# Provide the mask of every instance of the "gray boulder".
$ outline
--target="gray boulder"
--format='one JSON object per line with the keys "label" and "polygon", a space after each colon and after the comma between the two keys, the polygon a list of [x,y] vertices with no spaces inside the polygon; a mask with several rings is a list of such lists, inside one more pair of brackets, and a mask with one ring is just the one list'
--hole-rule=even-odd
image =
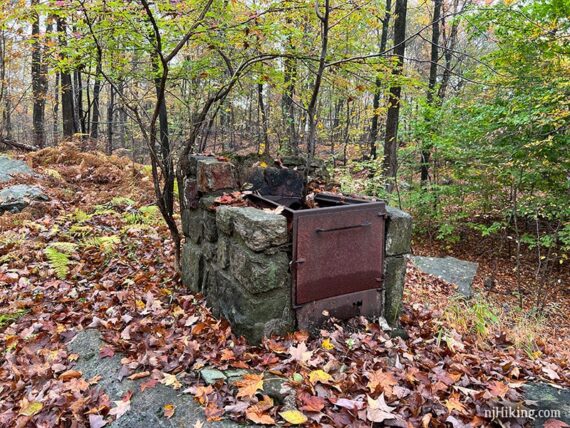
{"label": "gray boulder", "polygon": [[[79,355],[75,369],[81,371],[83,379],[88,379],[98,375],[102,377],[95,387],[101,389],[108,394],[112,401],[120,400],[123,395],[128,391],[134,392],[131,401],[131,408],[122,416],[107,426],[118,428],[130,428],[149,427],[170,428],[175,427],[180,428],[197,426],[208,427],[236,428],[241,426],[234,422],[226,420],[215,422],[210,422],[206,420],[203,410],[190,394],[186,394],[162,384],[158,384],[153,388],[140,391],[140,385],[149,379],[130,380],[121,375],[122,367],[121,360],[123,356],[117,353],[112,358],[100,358],[99,352],[104,343],[100,334],[97,330],[90,329],[79,332],[76,336],[68,345],[70,351]],[[167,404],[174,405],[176,410],[173,416],[169,419],[164,416],[163,408]]]}
{"label": "gray boulder", "polygon": [[0,190],[0,215],[7,211],[8,212],[16,213],[21,211],[33,201],[45,201],[49,199],[39,187],[22,184],[11,186]]}
{"label": "gray boulder", "polygon": [[5,156],[0,156],[0,183],[8,181],[18,174],[31,176],[35,175],[32,169],[23,161],[9,158]]}
{"label": "gray boulder", "polygon": [[477,263],[462,260],[452,257],[439,258],[437,257],[431,257],[413,256],[412,260],[418,269],[425,273],[436,276],[448,282],[458,286],[458,291],[463,297],[470,298],[472,295],[472,284],[477,271],[478,265]]}
{"label": "gray boulder", "polygon": [[[525,399],[532,404],[531,406],[537,415],[536,419],[532,422],[535,427],[542,427],[548,419],[552,418],[570,425],[570,389],[566,388],[555,387],[545,383],[536,382],[538,383],[529,383],[523,386]],[[546,413],[550,416],[545,417]]]}

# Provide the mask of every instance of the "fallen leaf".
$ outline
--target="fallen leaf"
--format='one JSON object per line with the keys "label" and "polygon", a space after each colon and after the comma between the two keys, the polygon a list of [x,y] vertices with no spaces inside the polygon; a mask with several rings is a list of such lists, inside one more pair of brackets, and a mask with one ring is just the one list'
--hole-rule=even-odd
{"label": "fallen leaf", "polygon": [[157,385],[158,381],[157,379],[149,379],[148,381],[141,383],[140,387],[140,391],[143,392],[147,389],[151,389],[155,387]]}
{"label": "fallen leaf", "polygon": [[206,386],[199,386],[195,388],[194,395],[195,398],[200,404],[205,405],[208,400],[208,395],[214,392],[212,385],[208,385]]}
{"label": "fallen leaf", "polygon": [[169,404],[164,405],[163,408],[164,416],[168,419],[170,419],[174,414],[176,407],[172,404],[169,403]]}
{"label": "fallen leaf", "polygon": [[41,402],[35,401],[28,402],[28,401],[24,399],[24,402],[20,410],[19,414],[25,416],[33,416],[40,412],[43,408],[43,404]]}
{"label": "fallen leaf", "polygon": [[365,404],[363,401],[358,400],[354,400],[343,398],[339,398],[341,399],[337,399],[334,403],[335,405],[341,407],[351,410],[360,410],[364,408]]}
{"label": "fallen leaf", "polygon": [[380,369],[373,372],[367,374],[369,381],[367,387],[373,394],[379,386],[381,387],[383,392],[387,387],[395,386],[398,383],[391,372],[385,372]]}
{"label": "fallen leaf", "polygon": [[205,414],[207,421],[213,422],[214,421],[220,421],[222,416],[224,412],[224,409],[220,407],[214,402],[209,402],[206,406],[204,410],[204,414]]}
{"label": "fallen leaf", "polygon": [[445,403],[446,408],[447,408],[450,413],[454,410],[458,411],[459,413],[464,414],[466,413],[466,409],[464,405],[460,402],[459,395],[459,393],[452,393],[450,397]]}
{"label": "fallen leaf", "polygon": [[126,399],[114,401],[116,407],[112,408],[109,412],[110,415],[116,416],[116,420],[123,416],[126,412],[130,410],[131,404],[130,398]]}
{"label": "fallen leaf", "polygon": [[307,346],[305,342],[302,342],[296,347],[291,346],[288,351],[291,356],[291,361],[296,361],[302,364],[304,364],[309,361],[312,356],[313,351],[307,351]]}
{"label": "fallen leaf", "polygon": [[98,383],[102,378],[102,376],[100,375],[96,375],[86,381],[90,385],[94,385]]}
{"label": "fallen leaf", "polygon": [[566,423],[562,421],[555,419],[549,419],[547,420],[546,420],[543,426],[545,428],[569,428],[570,426]]}
{"label": "fallen leaf", "polygon": [[129,376],[128,375],[128,379],[133,380],[135,380],[150,376],[150,372],[148,371],[145,371],[141,372],[135,373]]}
{"label": "fallen leaf", "polygon": [[263,399],[256,404],[250,407],[246,411],[246,418],[250,420],[255,423],[266,425],[275,425],[275,420],[269,415],[265,413],[268,410],[274,405],[273,401],[268,395],[264,395]]}
{"label": "fallen leaf", "polygon": [[99,352],[99,357],[102,358],[100,359],[113,357],[115,353],[113,349],[110,345],[106,345],[101,348]]}
{"label": "fallen leaf", "polygon": [[301,412],[298,410],[294,409],[292,410],[288,410],[279,413],[282,418],[289,423],[293,425],[298,425],[306,423],[308,420],[307,416],[305,415]]}
{"label": "fallen leaf", "polygon": [[369,395],[367,398],[368,404],[366,415],[367,419],[372,422],[377,422],[377,423],[396,418],[396,415],[391,413],[395,408],[387,405],[384,398],[384,392],[376,400],[372,399]]}
{"label": "fallen leaf", "polygon": [[299,396],[300,401],[303,405],[300,410],[311,412],[320,412],[324,408],[325,404],[325,400],[321,397],[311,395],[306,393]]}
{"label": "fallen leaf", "polygon": [[552,369],[552,368],[545,366],[543,368],[542,366],[542,371],[552,380],[560,380],[560,377],[557,372]]}
{"label": "fallen leaf", "polygon": [[89,416],[89,422],[90,428],[100,428],[106,425],[107,423],[102,415],[96,414],[92,414],[90,415]]}
{"label": "fallen leaf", "polygon": [[239,388],[237,398],[246,397],[252,397],[257,391],[263,389],[263,374],[245,374],[243,378],[235,382],[235,385]]}
{"label": "fallen leaf", "polygon": [[322,370],[315,370],[310,372],[309,377],[309,382],[314,385],[318,382],[325,383],[325,384],[329,382],[332,378],[331,375]]}
{"label": "fallen leaf", "polygon": [[168,386],[172,386],[175,390],[179,389],[183,386],[182,385],[178,380],[176,376],[176,375],[165,373],[163,373],[163,379],[159,382],[161,383]]}
{"label": "fallen leaf", "polygon": [[489,391],[493,396],[498,397],[504,398],[507,393],[509,390],[509,386],[499,381],[495,381],[489,385]]}
{"label": "fallen leaf", "polygon": [[58,379],[65,382],[72,379],[79,378],[83,375],[82,374],[81,372],[77,370],[69,370],[59,375]]}

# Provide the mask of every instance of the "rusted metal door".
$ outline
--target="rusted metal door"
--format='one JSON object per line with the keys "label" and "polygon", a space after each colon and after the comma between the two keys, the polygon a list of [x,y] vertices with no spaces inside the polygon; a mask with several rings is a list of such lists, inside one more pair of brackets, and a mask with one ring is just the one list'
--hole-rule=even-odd
{"label": "rusted metal door", "polygon": [[381,288],[383,279],[384,235],[385,209],[384,203],[379,202],[337,207],[321,208],[296,212],[293,219],[294,223],[293,235],[295,288],[295,304],[299,305],[336,296],[368,290]]}

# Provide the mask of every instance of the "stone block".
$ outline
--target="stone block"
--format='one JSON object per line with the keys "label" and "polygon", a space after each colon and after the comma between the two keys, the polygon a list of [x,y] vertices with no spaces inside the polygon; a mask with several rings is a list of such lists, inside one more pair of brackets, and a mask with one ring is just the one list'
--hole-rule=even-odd
{"label": "stone block", "polygon": [[182,274],[182,283],[193,292],[201,292],[203,275],[203,269],[204,265],[203,256],[199,246],[187,241],[183,245],[181,258],[182,268],[181,266]]}
{"label": "stone block", "polygon": [[270,247],[282,245],[288,242],[287,222],[285,217],[279,214],[249,207],[223,207],[226,209],[221,209],[217,219],[220,229],[233,231],[242,238],[247,247],[255,251],[262,251]]}
{"label": "stone block", "polygon": [[405,280],[406,266],[406,258],[402,256],[395,257],[387,257],[385,260],[385,275],[384,279],[385,299],[384,308],[385,318],[391,327],[398,325],[400,312],[402,308],[403,292]]}
{"label": "stone block", "polygon": [[408,213],[392,207],[387,206],[386,239],[386,256],[396,256],[410,253],[411,248],[412,224],[412,218]]}
{"label": "stone block", "polygon": [[221,206],[216,210],[216,221],[217,227],[219,232],[223,233],[229,236],[231,236],[233,232],[233,225],[234,211],[236,210],[231,207]]}
{"label": "stone block", "polygon": [[257,294],[264,293],[279,288],[290,288],[289,261],[288,257],[284,252],[280,252],[270,255],[260,253],[256,253],[240,245],[233,243],[230,249],[230,269],[232,274],[244,288],[253,294]]}
{"label": "stone block", "polygon": [[213,195],[209,196],[202,196],[199,202],[199,208],[212,212],[216,212],[215,203],[217,196]]}
{"label": "stone block", "polygon": [[234,190],[238,187],[234,168],[232,164],[228,162],[218,160],[212,157],[197,159],[197,171],[196,175],[198,186],[198,190],[203,193],[209,193],[224,190]]}
{"label": "stone block", "polygon": [[282,334],[293,329],[294,323],[291,308],[291,288],[283,288],[259,295],[253,295],[243,288],[229,275],[221,271],[217,271],[217,289],[208,294],[212,297],[209,301],[213,307],[215,314],[225,317],[231,323],[234,332],[245,337],[253,344],[258,344],[262,338],[274,334]]}
{"label": "stone block", "polygon": [[220,238],[217,243],[217,261],[218,265],[223,269],[228,268],[230,261],[230,239],[224,236],[220,236]]}
{"label": "stone block", "polygon": [[217,255],[217,248],[216,244],[207,242],[204,242],[201,247],[201,250],[205,260],[206,261],[210,263],[216,263]]}
{"label": "stone block", "polygon": [[457,290],[460,295],[466,298],[471,298],[473,293],[472,290],[472,285],[477,272],[478,267],[478,263],[462,260],[448,256],[444,258],[434,257],[413,256],[411,259],[418,269],[425,273],[436,276],[449,283],[457,285]]}
{"label": "stone block", "polygon": [[203,225],[203,235],[204,239],[210,242],[214,242],[218,239],[218,235],[216,221],[216,212],[208,210],[203,210],[203,215],[202,219]]}
{"label": "stone block", "polygon": [[183,208],[194,209],[198,207],[199,196],[197,182],[195,179],[188,178],[184,178],[183,181],[183,193],[182,191],[183,198],[182,202]]}
{"label": "stone block", "polygon": [[198,209],[189,209],[187,208],[182,211],[181,219],[182,223],[183,234],[193,242],[193,243],[198,244],[201,242],[202,238],[203,230],[202,211]]}
{"label": "stone block", "polygon": [[190,177],[197,177],[198,171],[198,162],[202,160],[215,159],[211,156],[195,155],[190,155],[189,158],[189,168],[188,172]]}

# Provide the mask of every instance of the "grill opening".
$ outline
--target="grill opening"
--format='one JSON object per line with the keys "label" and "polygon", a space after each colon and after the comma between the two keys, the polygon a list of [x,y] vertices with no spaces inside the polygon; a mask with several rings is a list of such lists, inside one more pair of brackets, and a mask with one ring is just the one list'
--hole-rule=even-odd
{"label": "grill opening", "polygon": [[291,268],[293,292],[292,303],[297,312],[301,326],[316,324],[321,320],[323,311],[339,318],[363,314],[376,315],[377,309],[382,306],[382,292],[384,273],[384,244],[386,211],[384,202],[323,192],[315,194],[310,207],[302,197],[251,194],[247,196],[253,205],[262,208],[278,209],[287,218],[292,248]]}

